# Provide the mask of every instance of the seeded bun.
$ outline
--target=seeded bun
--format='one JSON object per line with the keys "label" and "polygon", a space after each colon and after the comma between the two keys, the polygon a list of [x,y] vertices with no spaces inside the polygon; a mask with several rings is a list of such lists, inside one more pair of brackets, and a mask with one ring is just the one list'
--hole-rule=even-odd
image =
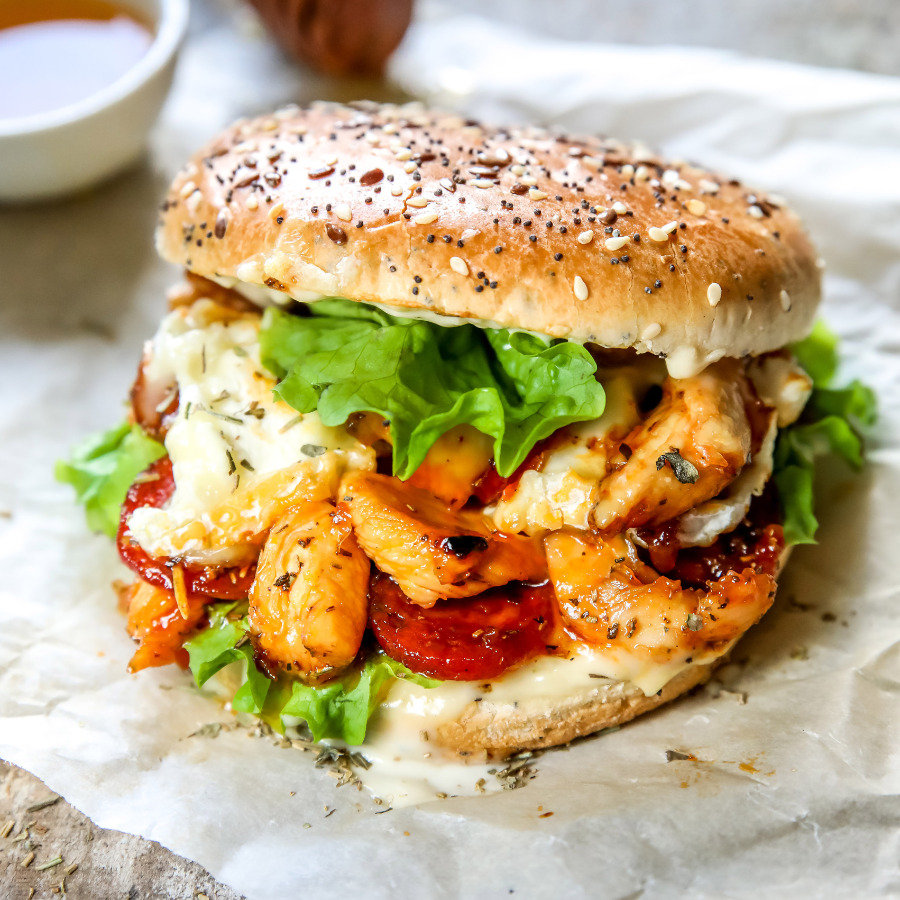
{"label": "seeded bun", "polygon": [[570,137],[532,128],[499,130],[413,107],[319,104],[236,124],[194,158],[174,182],[161,212],[156,245],[164,258],[260,300],[272,291],[302,300],[339,296],[393,308],[467,318],[613,348],[633,347],[669,357],[670,367],[684,375],[723,355],[741,357],[773,350],[808,333],[821,292],[816,254],[799,220],[777,200],[693,166],[665,162],[642,150],[599,138]]}

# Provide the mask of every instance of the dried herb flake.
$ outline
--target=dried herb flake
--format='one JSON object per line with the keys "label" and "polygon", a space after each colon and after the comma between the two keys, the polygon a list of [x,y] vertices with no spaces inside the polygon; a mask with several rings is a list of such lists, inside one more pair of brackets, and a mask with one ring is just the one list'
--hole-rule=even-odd
{"label": "dried herb flake", "polygon": [[657,459],[656,464],[657,471],[663,469],[668,461],[678,481],[683,484],[695,484],[699,477],[699,471],[692,463],[682,457],[680,451],[676,448],[670,448],[670,452],[664,453]]}

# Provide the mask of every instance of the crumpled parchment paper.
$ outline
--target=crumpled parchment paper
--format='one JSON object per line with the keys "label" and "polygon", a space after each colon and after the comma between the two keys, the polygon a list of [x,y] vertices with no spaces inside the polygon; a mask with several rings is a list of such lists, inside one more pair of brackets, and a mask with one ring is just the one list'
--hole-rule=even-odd
{"label": "crumpled parchment paper", "polygon": [[[820,484],[821,543],[795,551],[774,608],[739,646],[717,685],[617,731],[541,757],[538,777],[521,790],[431,803],[377,815],[367,798],[312,767],[312,757],[236,730],[190,737],[204,725],[229,719],[175,668],[125,674],[131,647],[108,585],[121,571],[108,540],[88,534],[68,489],[52,483],[52,463],[88,432],[118,421],[142,342],[161,318],[163,291],[177,276],[152,253],[155,207],[170,176],[191,150],[235,116],[318,93],[322,85],[281,60],[253,33],[200,3],[176,84],[145,166],[87,197],[41,208],[0,211],[0,594],[0,756],[37,774],[100,825],[143,835],[197,861],[252,899],[278,896],[455,897],[867,897],[900,893],[900,590],[897,579],[900,478],[900,81],[676,48],[644,49],[556,42],[428,7],[393,61],[392,76],[411,93],[501,122],[531,120],[645,140],[673,156],[694,158],[785,196],[803,214],[828,265],[824,313],[843,338],[846,377],[861,376],[880,392],[881,416],[865,474],[855,479],[836,463]],[[692,754],[697,760],[666,760],[667,749]]]}

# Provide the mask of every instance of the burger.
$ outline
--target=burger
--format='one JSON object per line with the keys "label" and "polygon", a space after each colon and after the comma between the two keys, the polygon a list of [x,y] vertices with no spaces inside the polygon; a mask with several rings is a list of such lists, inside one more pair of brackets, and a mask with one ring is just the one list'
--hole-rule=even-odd
{"label": "burger", "polygon": [[147,342],[132,390],[130,420],[82,446],[57,474],[76,487],[94,527],[112,534],[134,579],[119,594],[136,647],[131,670],[171,663],[189,666],[200,685],[227,667],[238,673],[231,707],[275,723],[304,722],[314,737],[357,743],[404,715],[430,743],[465,755],[547,747],[629,720],[701,684],[770,607],[789,544],[813,539],[811,460],[829,444],[859,463],[858,425],[871,415],[871,396],[860,386],[831,392],[834,340],[813,322],[820,296],[820,265],[807,233],[783,201],[685,162],[667,162],[638,146],[527,127],[502,129],[416,107],[363,104],[289,109],[234,125],[187,163],[162,204],[156,238],[159,255],[186,271],[155,337]]}

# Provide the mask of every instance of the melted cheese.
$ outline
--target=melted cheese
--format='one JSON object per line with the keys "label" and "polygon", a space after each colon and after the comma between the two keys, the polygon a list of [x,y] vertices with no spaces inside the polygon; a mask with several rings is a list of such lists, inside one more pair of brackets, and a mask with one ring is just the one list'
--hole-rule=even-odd
{"label": "melted cheese", "polygon": [[606,392],[606,405],[602,416],[595,420],[568,426],[556,435],[539,471],[529,470],[523,473],[512,495],[501,499],[490,512],[500,531],[539,534],[567,526],[582,529],[590,527],[589,515],[599,500],[599,481],[607,475],[609,457],[618,451],[618,443],[639,422],[638,403],[650,386],[664,381],[665,371],[660,361],[647,358],[637,365],[599,372],[598,377]]}
{"label": "melted cheese", "polygon": [[178,384],[179,408],[164,441],[173,465],[175,492],[166,507],[136,509],[129,523],[130,534],[151,556],[179,556],[213,565],[241,560],[244,548],[228,544],[237,535],[244,539],[266,531],[281,506],[268,502],[273,492],[285,498],[305,479],[334,482],[343,470],[374,468],[374,455],[341,427],[325,427],[316,412],[301,415],[271,394],[276,381],[261,367],[259,341],[260,318],[257,314],[226,315],[212,301],[201,301],[168,314],[151,343],[145,375],[150,381]]}
{"label": "melted cheese", "polygon": [[813,387],[812,379],[799,365],[793,357],[786,353],[777,355],[771,354],[753,361],[748,368],[748,373],[761,400],[767,405],[775,409],[777,414],[777,425],[782,428],[791,424],[799,417],[811,394]]}

